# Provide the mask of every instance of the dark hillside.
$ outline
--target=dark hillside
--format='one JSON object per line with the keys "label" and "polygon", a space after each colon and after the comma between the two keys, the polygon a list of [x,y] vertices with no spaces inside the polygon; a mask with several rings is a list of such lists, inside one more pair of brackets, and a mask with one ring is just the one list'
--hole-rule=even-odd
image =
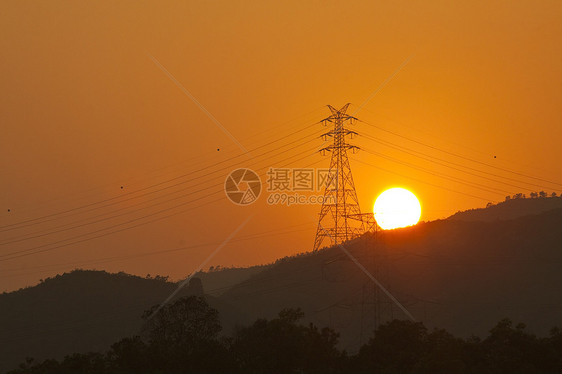
{"label": "dark hillside", "polygon": [[[409,228],[380,232],[377,236],[367,235],[345,245],[352,255],[379,280],[416,318],[430,327],[442,327],[456,335],[467,336],[473,333],[484,336],[489,328],[504,317],[527,323],[531,332],[543,335],[553,326],[562,326],[562,208],[510,220],[486,222],[479,221],[443,220],[420,224]],[[147,279],[125,274],[110,274],[98,271],[77,271],[49,279],[34,287],[0,295],[0,373],[16,365],[29,355],[38,359],[59,358],[70,353],[105,349],[118,339],[138,333],[143,312],[166,298],[177,286],[163,278]],[[282,259],[271,265],[246,271],[229,269],[205,273],[202,288],[207,291],[206,281],[215,282],[215,291],[220,290],[220,297],[206,296],[209,304],[218,309],[226,334],[230,333],[233,326],[249,324],[259,317],[273,318],[283,308],[302,307],[306,318],[320,326],[330,326],[341,333],[341,346],[353,353],[366,342],[376,324],[395,318],[405,318],[404,314],[373,286],[373,282],[337,247]],[[202,292],[194,283],[177,296]],[[212,276],[220,275],[224,271],[231,271],[211,281]]]}
{"label": "dark hillside", "polygon": [[[138,334],[142,325],[142,313],[166,299],[176,288],[177,284],[168,281],[163,277],[143,278],[122,273],[112,274],[101,271],[77,270],[47,279],[36,286],[0,295],[0,373],[23,361],[28,356],[38,359],[53,358],[61,358],[65,355],[74,352],[102,351],[121,338]],[[230,310],[221,320],[226,329],[231,329],[238,318],[236,312],[211,296],[207,296],[208,301],[213,307]],[[203,292],[196,282],[192,282],[179,293],[175,298]]]}
{"label": "dark hillside", "polygon": [[562,208],[562,197],[536,197],[534,198],[511,198],[503,202],[483,208],[473,209],[456,213],[448,218],[452,220],[473,221],[493,221],[514,219],[525,216],[535,214],[539,214],[550,210]]}
{"label": "dark hillside", "polygon": [[[562,324],[562,208],[533,216],[523,217],[516,220],[495,222],[468,222],[448,220],[431,222],[404,229],[381,232],[376,240],[367,237],[346,245],[350,252],[384,284],[416,318],[431,327],[443,327],[457,335],[483,334],[497,320],[507,317],[526,322],[533,331],[543,334],[552,326]],[[316,253],[281,261],[269,269],[233,288],[220,298],[246,312],[249,319],[262,316],[270,317],[284,306],[300,306],[312,322],[333,327],[341,332],[343,345],[352,350],[360,345],[373,328],[376,314],[379,320],[406,317],[380,293],[374,291],[372,281],[338,248],[331,248]],[[377,314],[373,308],[375,298],[380,300]]]}
{"label": "dark hillside", "polygon": [[204,287],[205,293],[214,296],[219,296],[225,292],[234,285],[242,282],[264,270],[269,266],[267,265],[263,265],[259,266],[254,266],[246,268],[224,268],[218,267],[209,269],[209,271],[196,273],[194,276],[202,280]]}

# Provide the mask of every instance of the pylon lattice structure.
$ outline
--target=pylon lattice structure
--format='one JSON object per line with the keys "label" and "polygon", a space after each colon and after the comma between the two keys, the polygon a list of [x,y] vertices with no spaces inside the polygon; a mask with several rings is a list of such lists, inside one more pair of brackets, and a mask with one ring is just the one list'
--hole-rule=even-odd
{"label": "pylon lattice structure", "polygon": [[326,177],[323,203],[319,215],[319,221],[313,251],[319,250],[325,239],[329,239],[332,245],[336,245],[357,237],[376,228],[376,224],[372,213],[362,214],[356,192],[347,152],[357,152],[359,148],[346,142],[346,138],[356,136],[356,132],[349,129],[346,124],[351,125],[358,119],[346,113],[350,104],[348,103],[339,110],[329,105],[328,106],[332,114],[321,122],[326,126],[333,125],[333,129],[321,136],[326,140],[332,138],[333,144],[321,149],[321,153],[332,152],[329,170]]}

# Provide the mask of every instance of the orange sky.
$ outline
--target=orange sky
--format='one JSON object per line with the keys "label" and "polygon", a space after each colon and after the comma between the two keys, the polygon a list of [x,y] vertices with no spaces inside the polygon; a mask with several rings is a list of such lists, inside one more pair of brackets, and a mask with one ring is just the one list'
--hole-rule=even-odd
{"label": "orange sky", "polygon": [[[375,197],[388,187],[401,186],[410,189],[422,200],[422,220],[441,219],[459,210],[483,206],[517,192],[562,191],[561,185],[529,178],[534,177],[561,183],[562,27],[562,4],[558,1],[448,1],[327,1],[303,2],[223,1],[123,2],[5,1],[0,16],[0,179],[0,244],[0,255],[45,251],[0,262],[0,291],[11,290],[76,267],[169,275],[175,280],[193,271],[250,214],[252,219],[208,265],[250,265],[311,249],[319,206],[269,207],[263,199],[248,207],[233,206],[221,192],[227,170],[205,177],[192,172],[199,169],[218,170],[215,164],[241,153],[234,143],[154,64],[152,55],[249,150],[278,139],[270,148],[287,147],[260,157],[258,150],[222,166],[261,168],[286,166],[288,157],[321,145],[322,125],[310,125],[329,115],[326,103],[339,107],[350,101],[353,112],[410,56],[408,64],[355,115],[370,124],[358,123],[354,129],[364,135],[353,142],[386,158],[364,151],[350,157],[362,210],[370,211]],[[191,182],[151,194],[131,200],[136,190],[188,174]],[[99,205],[33,221],[20,229],[6,231],[6,226],[112,198],[115,204],[99,209]],[[305,159],[288,163],[293,167],[327,167],[330,158],[309,152]],[[95,239],[89,237],[141,223],[146,224]],[[164,253],[152,252],[205,243],[209,245]],[[176,214],[149,224],[145,222],[169,214]],[[511,170],[520,174],[501,171],[484,164]]]}

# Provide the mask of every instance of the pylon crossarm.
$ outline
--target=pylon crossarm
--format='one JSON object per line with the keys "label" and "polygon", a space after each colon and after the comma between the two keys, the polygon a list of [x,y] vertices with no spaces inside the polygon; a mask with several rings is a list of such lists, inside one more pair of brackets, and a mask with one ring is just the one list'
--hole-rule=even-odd
{"label": "pylon crossarm", "polygon": [[332,131],[325,133],[321,135],[320,134],[320,138],[325,139],[323,140],[327,140],[328,135],[330,137],[332,137],[334,134],[334,132]]}
{"label": "pylon crossarm", "polygon": [[[353,152],[353,149],[360,150],[360,147],[346,143],[342,143],[340,147],[348,150],[352,150]],[[334,148],[333,146],[330,147]]]}
{"label": "pylon crossarm", "polygon": [[332,123],[334,122],[334,118],[330,117],[328,117],[326,118],[322,120],[321,119],[321,123],[325,126],[329,125],[328,124],[328,123]]}

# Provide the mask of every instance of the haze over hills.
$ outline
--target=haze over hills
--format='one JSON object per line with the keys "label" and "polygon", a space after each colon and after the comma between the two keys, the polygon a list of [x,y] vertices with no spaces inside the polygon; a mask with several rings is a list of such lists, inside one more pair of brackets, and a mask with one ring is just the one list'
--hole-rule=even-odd
{"label": "haze over hills", "polygon": [[[484,219],[476,221],[450,219],[419,224],[413,227],[368,235],[345,244],[350,253],[383,283],[417,320],[421,320],[429,327],[442,327],[457,335],[483,334],[504,316],[526,323],[533,332],[544,335],[554,325],[562,326],[562,209],[546,209],[542,213],[505,220]],[[137,334],[142,324],[142,313],[171,294],[177,285],[161,277],[148,279],[128,275],[89,271],[76,271],[49,279],[36,286],[0,295],[0,345],[7,348],[0,352],[1,372],[14,367],[28,356],[39,359],[58,358],[70,353],[104,349],[122,337]],[[246,324],[258,317],[272,317],[285,307],[302,307],[307,320],[321,326],[330,326],[341,333],[341,345],[352,352],[368,339],[376,323],[393,318],[406,319],[405,315],[380,292],[376,292],[372,282],[340,248],[336,247],[282,259],[271,265],[244,269],[221,269],[196,275],[203,280],[203,291],[196,280],[178,296],[206,292],[209,303],[219,310],[226,334],[237,324]],[[515,212],[518,201],[511,201],[481,210],[482,214],[498,209]],[[542,204],[542,199],[526,199],[526,205]]]}

